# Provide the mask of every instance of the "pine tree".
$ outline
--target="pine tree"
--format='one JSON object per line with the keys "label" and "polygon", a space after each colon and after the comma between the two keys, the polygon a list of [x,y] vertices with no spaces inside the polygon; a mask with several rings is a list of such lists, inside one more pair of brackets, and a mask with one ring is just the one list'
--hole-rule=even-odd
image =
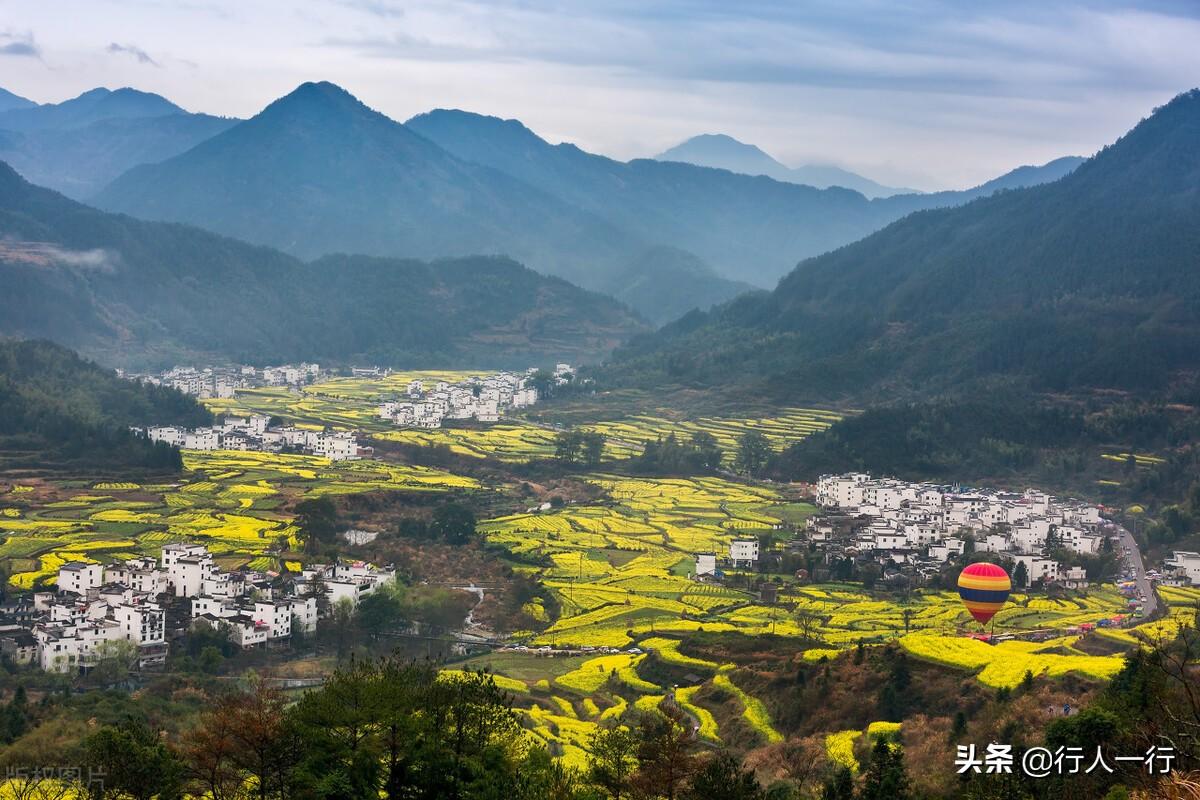
{"label": "pine tree", "polygon": [[861,800],[907,800],[911,795],[903,759],[903,750],[899,745],[892,742],[888,736],[879,736],[873,745],[870,765],[864,777],[864,783],[860,796]]}

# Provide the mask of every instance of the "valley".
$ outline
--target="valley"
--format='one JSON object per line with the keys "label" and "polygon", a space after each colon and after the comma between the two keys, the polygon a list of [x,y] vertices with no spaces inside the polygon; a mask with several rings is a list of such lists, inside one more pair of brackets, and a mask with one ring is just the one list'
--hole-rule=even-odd
{"label": "valley", "polygon": [[12,2],[0,31],[0,716],[1,800],[1196,800],[1200,776],[1200,92],[1194,86],[1200,14],[1186,3],[1024,4],[585,4],[323,0],[305,4]]}

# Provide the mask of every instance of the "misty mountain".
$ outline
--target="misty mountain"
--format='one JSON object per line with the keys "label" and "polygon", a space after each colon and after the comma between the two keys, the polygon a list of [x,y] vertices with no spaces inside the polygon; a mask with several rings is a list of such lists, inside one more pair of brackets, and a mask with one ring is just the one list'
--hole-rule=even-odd
{"label": "misty mountain", "polygon": [[37,105],[36,103],[2,88],[0,88],[0,113],[16,109],[31,108]]}
{"label": "misty mountain", "polygon": [[621,264],[645,246],[601,220],[496,171],[460,161],[422,136],[370,109],[335,85],[308,83],[270,105],[259,114],[165,162],[133,168],[96,197],[99,206],[151,219],[185,221],[260,244],[271,244],[305,259],[339,251],[426,258],[505,253],[535,265],[556,264],[554,273],[575,278],[588,277],[596,261]]}
{"label": "misty mountain", "polygon": [[650,247],[633,259],[623,271],[617,271],[602,290],[635,309],[648,319],[659,324],[674,320],[693,309],[706,310],[741,294],[760,290],[746,283],[729,280],[716,275],[710,266],[690,252],[667,246]]}
{"label": "misty mountain", "polygon": [[332,255],[314,263],[184,225],[142,221],[99,211],[27,182],[6,165],[0,164],[0,311],[0,335],[53,339],[110,364],[163,365],[182,359],[238,361],[256,363],[318,358],[329,361],[377,361],[392,364],[470,363],[521,366],[532,360],[595,358],[646,326],[615,300],[539,274],[507,258],[478,256],[433,262]]}
{"label": "misty mountain", "polygon": [[799,264],[772,293],[742,297],[707,314],[694,313],[619,352],[611,373],[716,385],[744,381],[793,398],[877,398],[944,392],[996,380],[1051,391],[1096,387],[1163,393],[1194,392],[1200,359],[1200,192],[1200,90],[1173,99],[1117,142],[1054,183],[992,194],[961,207],[923,211],[910,216],[857,243]]}
{"label": "misty mountain", "polygon": [[[826,252],[856,240],[915,210],[959,204],[991,191],[982,187],[966,191],[900,195],[870,201],[858,193],[838,187],[822,189],[685,163],[640,159],[626,163],[588,153],[571,144],[550,145],[516,120],[504,120],[461,111],[437,110],[411,118],[406,125],[464,160],[492,167],[588,210],[646,239],[693,253],[727,279],[770,287],[801,258]],[[1035,168],[1003,180],[1033,183],[1061,178],[1061,171],[1042,172]]]}
{"label": "misty mountain", "polygon": [[[965,202],[972,192],[898,196],[872,201],[844,188],[821,189],[680,163],[640,160],[625,163],[587,153],[570,144],[551,145],[519,123],[457,111],[432,111],[401,125],[372,110],[335,85],[307,83],[249,119],[162,163],[134,167],[94,197],[98,206],[148,219],[185,222],[309,258],[339,251],[426,258],[475,254],[507,254],[542,272],[561,276],[586,288],[628,297],[649,318],[662,321],[661,308],[639,302],[645,295],[617,282],[643,253],[660,245],[687,252],[711,268],[681,286],[669,275],[638,276],[665,291],[681,292],[677,305],[689,309],[732,289],[730,282],[770,287],[801,257],[829,251],[857,239],[916,209]],[[656,268],[660,259],[641,260],[646,268]]]}
{"label": "misty mountain", "polygon": [[190,113],[159,96],[130,89],[116,90],[96,89],[62,103],[37,106],[31,103],[24,110],[0,114],[0,156],[30,182],[56,190],[80,200],[92,194],[129,169],[140,164],[161,161],[185,151],[235,124],[237,120]]}
{"label": "misty mountain", "polygon": [[1067,156],[1058,158],[1039,166],[1030,165],[1022,166],[982,184],[971,191],[976,196],[986,196],[1000,190],[1017,189],[1052,182],[1070,173],[1087,160],[1083,157]]}
{"label": "misty mountain", "polygon": [[13,108],[0,114],[0,129],[12,131],[23,131],[72,128],[82,127],[101,120],[120,118],[155,117],[164,115],[186,113],[183,109],[159,95],[126,88],[111,90],[104,88],[95,88],[76,97],[56,104],[47,104]]}
{"label": "misty mountain", "polygon": [[823,188],[837,186],[854,190],[869,198],[887,197],[898,194],[913,194],[916,190],[884,186],[868,178],[832,165],[812,164],[791,168],[778,161],[756,146],[742,142],[725,134],[703,134],[691,138],[655,156],[658,161],[674,161],[723,169],[749,175],[764,175],[781,181]]}

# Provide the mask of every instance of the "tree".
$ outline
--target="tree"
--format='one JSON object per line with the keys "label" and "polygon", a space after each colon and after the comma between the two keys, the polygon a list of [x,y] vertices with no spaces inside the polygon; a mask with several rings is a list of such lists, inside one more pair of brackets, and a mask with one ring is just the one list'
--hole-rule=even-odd
{"label": "tree", "polygon": [[455,545],[467,544],[476,534],[476,517],[469,507],[461,503],[455,502],[449,502],[440,506],[433,512],[430,529],[432,535],[448,544]]}
{"label": "tree", "polygon": [[564,766],[561,760],[553,758],[544,747],[533,747],[518,766],[518,783],[515,800],[592,800],[596,796],[585,784],[577,770]]}
{"label": "tree", "polygon": [[822,617],[814,611],[803,606],[798,606],[794,614],[795,619],[802,638],[806,640],[814,639],[813,634],[818,628],[822,621]]}
{"label": "tree", "polygon": [[761,786],[756,779],[752,771],[742,769],[740,762],[726,751],[707,760],[701,768],[692,776],[690,784],[682,796],[687,800],[764,800],[765,795]]}
{"label": "tree", "polygon": [[821,800],[853,800],[854,794],[853,776],[849,768],[842,766],[826,779],[821,792]]}
{"label": "tree", "polygon": [[1029,581],[1028,574],[1028,570],[1024,561],[1018,561],[1013,570],[1013,585],[1017,588],[1024,588],[1028,586]]}
{"label": "tree", "polygon": [[86,765],[105,776],[102,781],[91,782],[87,788],[89,796],[97,800],[112,798],[130,798],[142,800],[178,798],[182,796],[184,766],[174,754],[144,722],[128,720],[117,727],[103,727],[84,741]]}
{"label": "tree", "polygon": [[606,437],[602,434],[593,432],[582,435],[581,451],[581,455],[583,463],[588,466],[595,466],[601,463]]}
{"label": "tree", "polygon": [[771,453],[769,444],[765,436],[757,430],[748,430],[739,438],[735,462],[736,469],[752,477],[766,465]]}
{"label": "tree", "polygon": [[317,552],[321,546],[335,543],[338,524],[338,516],[336,508],[328,497],[313,498],[298,502],[295,508],[296,518],[295,522],[305,543],[306,551],[312,553]]}
{"label": "tree", "polygon": [[221,743],[222,762],[214,768],[213,774],[223,774],[229,769],[240,776],[242,784],[249,783],[259,800],[278,797],[284,793],[295,758],[288,741],[286,699],[280,691],[272,687],[262,677],[252,676],[245,691],[226,694],[216,700],[211,710],[202,716],[198,728],[202,740]]}
{"label": "tree", "polygon": [[681,711],[672,707],[659,714],[651,714],[644,716],[638,728],[639,743],[637,751],[638,769],[632,779],[633,787],[638,794],[675,800],[696,768],[696,757],[692,752],[692,738],[691,728]]}
{"label": "tree", "polygon": [[1044,545],[1047,552],[1052,553],[1061,546],[1060,536],[1057,525],[1051,524],[1048,529]]}
{"label": "tree", "polygon": [[588,774],[591,781],[600,788],[613,800],[619,800],[629,792],[630,780],[638,764],[637,760],[638,738],[633,732],[626,728],[614,727],[599,730],[592,736],[588,764]]}
{"label": "tree", "polygon": [[393,629],[397,621],[403,616],[404,605],[397,584],[391,583],[382,585],[375,591],[362,598],[356,609],[356,619],[359,626],[372,640],[376,640],[380,635]]}
{"label": "tree", "polygon": [[911,796],[908,780],[903,761],[903,749],[887,736],[879,736],[875,740],[872,750],[870,764],[864,777],[864,782],[860,796],[861,800],[905,800]]}
{"label": "tree", "polygon": [[565,431],[557,434],[555,441],[555,459],[566,464],[575,464],[580,460],[583,444],[582,434],[574,431]]}
{"label": "tree", "polygon": [[691,445],[696,453],[698,466],[707,471],[715,471],[721,466],[722,452],[715,436],[707,431],[700,430],[693,433],[691,439]]}
{"label": "tree", "polygon": [[102,686],[112,685],[126,679],[138,659],[138,645],[128,640],[107,640],[99,643],[95,649],[96,660],[87,677],[89,683]]}

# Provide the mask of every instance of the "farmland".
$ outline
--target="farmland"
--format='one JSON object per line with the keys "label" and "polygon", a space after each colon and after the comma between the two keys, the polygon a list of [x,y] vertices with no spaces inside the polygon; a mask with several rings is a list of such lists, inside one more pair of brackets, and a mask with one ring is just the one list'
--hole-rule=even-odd
{"label": "farmland", "polygon": [[[872,593],[855,584],[794,585],[793,575],[763,576],[779,585],[778,603],[766,606],[737,574],[724,584],[693,581],[697,553],[727,554],[733,538],[776,537],[804,520],[812,507],[791,501],[780,489],[717,477],[661,478],[606,472],[602,470],[574,476],[592,485],[599,500],[485,519],[477,527],[483,538],[513,554],[512,568],[538,578],[551,597],[529,602],[526,611],[541,629],[514,636],[511,646],[571,649],[576,655],[544,657],[513,649],[476,657],[447,671],[486,667],[519,706],[529,735],[575,766],[584,764],[589,738],[600,723],[674,704],[693,723],[700,738],[716,745],[732,734],[768,745],[784,737],[763,696],[725,656],[697,655],[687,640],[695,634],[728,634],[791,642],[797,664],[837,658],[858,643],[894,642],[917,661],[945,666],[990,687],[1015,687],[1026,675],[1110,677],[1120,668],[1120,657],[1090,654],[1078,648],[1077,626],[1123,613],[1127,600],[1111,586],[1054,599],[1015,593],[994,620],[997,634],[1042,629],[1054,637],[1045,642],[1008,641],[992,646],[961,635],[976,630],[955,592],[917,589],[901,597]],[[163,543],[181,539],[206,543],[225,568],[288,569],[300,559],[290,507],[302,497],[380,491],[440,493],[485,490],[476,480],[438,469],[374,460],[334,462],[311,456],[233,451],[185,453],[185,478],[172,484],[32,480],[9,485],[0,496],[0,556],[17,587],[34,588],[50,583],[65,560],[110,561],[142,554],[156,555]],[[272,414],[301,425],[353,428],[382,441],[447,448],[460,455],[514,463],[553,456],[556,429],[517,418],[493,425],[430,430],[398,429],[374,416],[379,399],[402,392],[409,380],[460,380],[471,373],[397,373],[384,379],[337,379],[306,387],[303,393],[274,388],[243,391],[233,400],[206,401],[217,412]],[[757,429],[777,451],[835,421],[837,414],[792,408],[753,420],[632,413],[617,421],[578,421],[574,428],[605,434],[607,461],[635,456],[644,443],[666,436],[710,432],[729,457],[743,432]],[[1174,614],[1152,626],[1164,634],[1176,628],[1200,594],[1178,589],[1164,595]],[[830,759],[851,766],[861,731],[830,731],[826,743]],[[1099,631],[1118,647],[1138,642],[1128,630]],[[499,507],[525,507],[514,498]]]}
{"label": "farmland", "polygon": [[435,470],[370,461],[336,462],[312,456],[236,451],[188,452],[184,455],[188,479],[177,483],[144,485],[132,483],[17,484],[0,496],[0,559],[9,569],[13,585],[28,589],[52,582],[62,562],[72,560],[107,562],[143,555],[156,556],[164,543],[185,539],[206,544],[226,569],[246,565],[259,569],[281,569],[279,556],[297,543],[290,515],[280,510],[286,503],[306,497],[384,490],[439,492],[476,488],[474,480]]}
{"label": "farmland", "polygon": [[[465,371],[401,371],[382,378],[335,378],[294,390],[282,386],[240,390],[234,399],[205,399],[204,404],[216,414],[265,414],[279,417],[300,426],[354,429],[379,440],[424,446],[444,446],[460,455],[514,462],[553,457],[558,427],[517,418],[488,426],[445,427],[436,429],[397,428],[375,413],[380,402],[403,395],[411,380],[456,382],[489,373]],[[776,452],[843,418],[839,413],[816,409],[790,408],[765,417],[735,418],[708,416],[689,419],[663,411],[640,413],[633,411],[615,420],[582,422],[575,426],[579,431],[599,433],[606,437],[604,460],[626,459],[638,455],[645,443],[673,435],[684,440],[701,431],[713,435],[727,460],[731,460],[739,437],[751,430],[761,432]]]}
{"label": "farmland", "polygon": [[[834,658],[856,643],[895,641],[914,658],[958,670],[988,686],[1016,686],[1028,672],[1052,677],[1070,673],[1106,680],[1121,668],[1120,656],[1094,656],[1074,648],[1080,637],[1067,630],[1124,612],[1127,600],[1112,587],[1099,587],[1057,600],[1016,593],[996,619],[997,633],[1058,629],[1063,634],[1040,644],[1015,640],[992,646],[960,635],[977,629],[954,591],[917,590],[903,600],[871,594],[854,584],[803,585],[780,592],[780,607],[762,605],[751,592],[688,580],[696,552],[726,553],[731,539],[768,533],[783,522],[775,490],[716,478],[656,479],[594,474],[585,477],[605,491],[608,502],[492,519],[480,525],[489,540],[544,565],[536,570],[557,601],[559,615],[545,629],[525,639],[530,646],[626,648],[623,654],[596,657],[565,672],[538,677],[537,668],[549,669],[560,659],[526,656],[520,668],[530,692],[519,703],[533,709],[527,724],[571,759],[580,760],[581,730],[627,711],[653,709],[672,701],[691,719],[702,739],[721,741],[721,720],[701,698],[706,687],[732,699],[744,725],[765,745],[783,738],[762,701],[736,683],[734,666],[691,655],[682,648],[688,636],[697,632],[776,636],[819,641],[802,660]],[[650,660],[678,676],[688,675],[700,683],[674,689],[648,680]],[[474,664],[507,676],[514,667],[512,654],[478,658]],[[845,759],[859,731],[831,735],[831,758]],[[645,651],[645,655],[629,655],[629,648]]]}

